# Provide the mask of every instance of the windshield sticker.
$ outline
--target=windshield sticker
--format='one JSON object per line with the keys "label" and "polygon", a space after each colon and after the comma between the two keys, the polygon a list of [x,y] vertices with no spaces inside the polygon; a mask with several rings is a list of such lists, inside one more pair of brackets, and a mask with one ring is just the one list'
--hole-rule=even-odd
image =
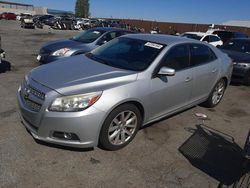
{"label": "windshield sticker", "polygon": [[94,34],[100,34],[100,32],[98,31],[93,31]]}
{"label": "windshield sticker", "polygon": [[148,42],[144,45],[146,46],[158,49],[160,49],[164,46],[162,45],[150,42]]}

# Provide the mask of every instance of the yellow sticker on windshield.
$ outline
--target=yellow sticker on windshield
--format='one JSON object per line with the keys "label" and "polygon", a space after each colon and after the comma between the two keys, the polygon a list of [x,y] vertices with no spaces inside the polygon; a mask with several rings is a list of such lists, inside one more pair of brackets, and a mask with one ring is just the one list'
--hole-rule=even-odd
{"label": "yellow sticker on windshield", "polygon": [[160,49],[164,46],[156,43],[148,42],[144,45],[146,46],[158,49]]}

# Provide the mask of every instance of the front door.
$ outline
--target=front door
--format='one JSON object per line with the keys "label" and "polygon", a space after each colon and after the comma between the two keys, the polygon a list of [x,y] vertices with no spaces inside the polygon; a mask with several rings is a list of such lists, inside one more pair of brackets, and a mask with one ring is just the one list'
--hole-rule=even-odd
{"label": "front door", "polygon": [[158,118],[167,114],[175,111],[187,105],[190,98],[193,82],[193,72],[189,66],[189,46],[185,44],[181,44],[183,45],[178,45],[171,48],[166,54],[159,66],[156,70],[156,73],[162,67],[167,67],[175,69],[176,73],[174,76],[157,76],[152,78],[150,88],[151,92],[150,101],[151,105],[150,112],[151,120]]}

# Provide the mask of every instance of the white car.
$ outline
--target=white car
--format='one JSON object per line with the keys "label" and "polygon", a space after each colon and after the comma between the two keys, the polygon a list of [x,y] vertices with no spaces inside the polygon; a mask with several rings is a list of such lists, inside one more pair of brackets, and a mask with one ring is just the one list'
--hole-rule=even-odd
{"label": "white car", "polygon": [[90,24],[90,19],[86,18],[77,18],[76,21],[77,21],[76,24],[81,27],[89,26]]}
{"label": "white car", "polygon": [[16,20],[21,21],[21,18],[28,16],[31,16],[32,18],[32,14],[28,13],[22,13],[16,17]]}
{"label": "white car", "polygon": [[198,40],[201,41],[206,42],[212,45],[217,47],[223,45],[223,41],[216,35],[207,33],[199,32],[186,32],[179,36],[184,37],[185,37]]}

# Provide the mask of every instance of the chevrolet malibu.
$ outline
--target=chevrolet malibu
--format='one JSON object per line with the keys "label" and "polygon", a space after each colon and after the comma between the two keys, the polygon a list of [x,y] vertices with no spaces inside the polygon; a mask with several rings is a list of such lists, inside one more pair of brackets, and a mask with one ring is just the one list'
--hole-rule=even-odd
{"label": "chevrolet malibu", "polygon": [[67,39],[49,42],[43,45],[39,52],[39,56],[38,54],[37,59],[38,60],[40,64],[46,64],[61,59],[65,57],[73,56],[86,53],[98,47],[115,38],[126,34],[131,34],[132,32],[131,31],[118,28],[111,28],[105,27],[103,28],[94,28],[81,32],[80,34],[69,39]]}
{"label": "chevrolet malibu", "polygon": [[25,78],[18,91],[18,101],[21,120],[25,126],[31,133],[35,139],[56,144],[83,148],[97,146],[109,150],[118,150],[131,142],[140,128],[145,125],[198,104],[202,103],[208,107],[215,107],[222,100],[224,92],[231,79],[232,67],[231,59],[225,54],[211,45],[185,38],[163,35],[133,34],[117,38],[86,54],[63,59],[51,64],[33,69]]}

